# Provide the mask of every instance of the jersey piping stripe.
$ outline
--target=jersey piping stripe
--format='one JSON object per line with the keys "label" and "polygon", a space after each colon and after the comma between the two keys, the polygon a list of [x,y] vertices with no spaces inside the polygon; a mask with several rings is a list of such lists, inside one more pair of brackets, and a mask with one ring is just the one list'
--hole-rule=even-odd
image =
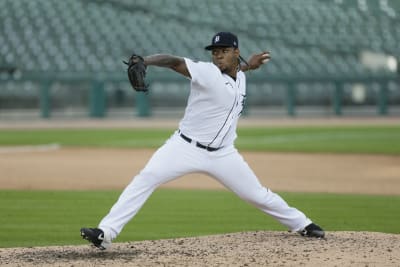
{"label": "jersey piping stripe", "polygon": [[[219,145],[220,146],[221,146],[225,138],[229,132],[229,129],[233,126],[231,125],[230,125],[224,136],[221,141]],[[238,79],[238,87],[240,87],[240,85],[241,79]],[[237,95],[236,95],[234,104],[232,108],[234,108],[237,97]],[[226,82],[226,84],[228,84],[232,86],[233,87],[229,82]],[[229,118],[229,114],[228,113],[228,117],[227,119]],[[215,138],[214,140],[211,142],[214,142]],[[231,109],[231,111],[230,114],[232,111]],[[226,124],[226,121],[225,122]]]}
{"label": "jersey piping stripe", "polygon": [[237,95],[235,95],[235,98],[232,106],[222,126],[219,130],[217,134],[214,138],[208,145],[210,146],[217,138],[225,126],[235,106],[237,98]]}
{"label": "jersey piping stripe", "polygon": [[232,126],[233,125],[230,125],[227,132],[226,132],[219,145],[219,148],[221,146],[224,140]]}

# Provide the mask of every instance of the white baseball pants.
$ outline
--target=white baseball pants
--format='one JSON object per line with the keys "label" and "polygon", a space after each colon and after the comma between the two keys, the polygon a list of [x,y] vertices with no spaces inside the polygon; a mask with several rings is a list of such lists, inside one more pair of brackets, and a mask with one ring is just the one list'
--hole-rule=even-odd
{"label": "white baseball pants", "polygon": [[208,174],[216,179],[244,200],[250,203],[265,213],[268,214],[293,231],[299,231],[312,222],[301,211],[289,206],[281,197],[265,187],[261,185],[258,179],[243,158],[233,146],[221,148],[220,150],[210,152],[204,149],[196,147],[195,142],[189,143],[180,137],[177,131],[165,144],[156,151],[145,167],[130,183],[124,190],[117,201],[106,216],[100,222],[99,227],[113,239],[121,232],[125,224],[129,222],[137,213],[155,189],[162,184],[189,173],[198,172],[202,172]]}

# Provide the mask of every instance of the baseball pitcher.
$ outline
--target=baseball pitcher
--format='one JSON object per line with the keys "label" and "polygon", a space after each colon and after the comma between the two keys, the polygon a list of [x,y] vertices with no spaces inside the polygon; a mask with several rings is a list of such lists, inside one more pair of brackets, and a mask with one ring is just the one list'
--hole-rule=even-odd
{"label": "baseball pitcher", "polygon": [[266,51],[252,55],[246,62],[240,55],[238,38],[230,32],[219,32],[213,36],[210,44],[204,48],[211,51],[212,62],[200,62],[181,57],[163,54],[157,54],[144,57],[133,55],[126,64],[128,65],[128,76],[133,88],[138,91],[146,91],[148,88],[144,80],[147,66],[154,66],[168,68],[188,78],[190,82],[190,94],[185,112],[175,133],[157,150],[143,169],[133,179],[120,196],[109,212],[100,222],[97,228],[81,228],[81,236],[100,249],[106,249],[122,230],[125,225],[134,217],[155,189],[162,184],[189,173],[198,172],[206,173],[213,177],[241,198],[277,220],[291,231],[299,232],[303,236],[323,238],[325,234],[323,230],[309,219],[304,213],[295,208],[291,207],[278,195],[262,185],[252,170],[234,146],[234,142],[237,136],[236,131],[238,119],[242,113],[246,95],[246,77],[244,72],[256,69],[270,60],[270,53]]}

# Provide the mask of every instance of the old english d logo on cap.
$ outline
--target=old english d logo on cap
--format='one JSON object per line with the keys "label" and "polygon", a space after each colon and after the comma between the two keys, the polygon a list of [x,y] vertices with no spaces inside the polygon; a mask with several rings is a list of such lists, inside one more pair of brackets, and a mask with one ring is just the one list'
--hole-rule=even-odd
{"label": "old english d logo on cap", "polygon": [[216,47],[231,47],[238,48],[238,40],[237,36],[232,33],[228,32],[220,32],[213,36],[211,43],[211,45],[205,47],[206,50],[210,50]]}

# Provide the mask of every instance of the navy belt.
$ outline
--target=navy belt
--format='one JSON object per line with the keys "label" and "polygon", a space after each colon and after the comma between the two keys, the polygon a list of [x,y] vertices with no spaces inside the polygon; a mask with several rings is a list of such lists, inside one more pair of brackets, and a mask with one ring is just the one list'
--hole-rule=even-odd
{"label": "navy belt", "polygon": [[[222,147],[217,148],[213,148],[213,147],[206,146],[198,142],[196,142],[196,146],[202,149],[204,149],[211,152],[214,151],[216,151],[220,149]],[[190,138],[186,136],[182,133],[180,133],[180,137],[186,141],[186,142],[191,143],[192,143],[193,140]]]}

